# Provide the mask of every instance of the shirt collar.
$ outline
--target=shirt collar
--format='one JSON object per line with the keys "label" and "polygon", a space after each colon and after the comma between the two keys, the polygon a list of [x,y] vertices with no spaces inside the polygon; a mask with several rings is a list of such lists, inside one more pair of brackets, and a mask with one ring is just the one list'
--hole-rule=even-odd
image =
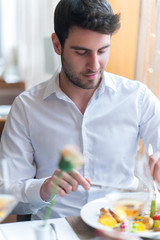
{"label": "shirt collar", "polygon": [[107,88],[106,87],[110,88],[114,91],[117,92],[117,88],[112,79],[112,74],[105,71],[104,72],[102,76],[102,81],[100,85],[102,88],[103,89]]}
{"label": "shirt collar", "polygon": [[60,88],[59,87],[59,74],[61,70],[61,66],[60,66],[55,73],[53,77],[49,80],[45,90],[44,92],[43,99],[46,99],[48,97],[52,94],[57,92]]}
{"label": "shirt collar", "polygon": [[[60,90],[59,85],[59,75],[61,70],[61,66],[60,65],[53,77],[49,80],[45,90],[43,98],[44,98],[44,99],[48,97],[52,94],[58,92]],[[106,87],[108,87],[112,89],[113,91],[117,92],[117,89],[113,81],[112,80],[112,74],[109,73],[105,71],[104,72],[102,76],[102,80],[101,83],[99,87],[99,90],[104,91]]]}

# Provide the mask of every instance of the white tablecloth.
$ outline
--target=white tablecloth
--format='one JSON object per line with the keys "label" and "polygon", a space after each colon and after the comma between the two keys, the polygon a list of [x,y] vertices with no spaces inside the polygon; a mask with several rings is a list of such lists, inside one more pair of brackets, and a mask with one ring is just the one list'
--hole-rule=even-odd
{"label": "white tablecloth", "polygon": [[[5,238],[5,240],[36,240],[35,236],[35,232],[34,230],[38,224],[41,225],[42,221],[28,221],[24,222],[20,222],[12,223],[1,224],[0,226],[0,230],[4,236]],[[56,228],[59,240],[80,240],[72,229],[68,222],[63,218],[59,218],[57,219],[51,219],[47,221],[49,222],[53,222],[56,224]],[[54,231],[53,234],[54,236]],[[0,239],[1,240],[1,236]]]}

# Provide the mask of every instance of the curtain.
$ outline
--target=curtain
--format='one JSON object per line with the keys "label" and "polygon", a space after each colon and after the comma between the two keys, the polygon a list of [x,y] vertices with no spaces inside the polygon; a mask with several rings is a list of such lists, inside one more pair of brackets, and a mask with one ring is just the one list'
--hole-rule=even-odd
{"label": "curtain", "polygon": [[[139,25],[139,29],[137,45],[137,55],[135,73],[135,78],[140,81],[147,85],[156,96],[160,99],[160,43],[160,0],[141,0],[140,17]],[[143,144],[141,140],[138,147],[138,151],[142,154],[146,151]]]}
{"label": "curtain", "polygon": [[[54,52],[51,41],[51,33],[54,31],[53,16],[54,9],[58,1],[54,0],[17,0],[17,37],[18,45],[17,43],[18,61],[20,78],[26,82],[26,88],[32,87],[32,86],[49,78],[55,71],[59,64],[59,60],[58,56]],[[46,66],[46,63],[50,64],[50,71],[47,71],[49,66]]]}
{"label": "curtain", "polygon": [[137,46],[137,56],[136,67],[135,71],[136,79],[146,84],[155,94],[159,99],[160,97],[160,43],[160,0],[141,0],[140,19],[138,39]]}
{"label": "curtain", "polygon": [[15,3],[16,5],[16,0],[8,0],[6,1],[0,0],[0,76],[2,76],[3,78],[4,73],[7,73],[7,80],[10,80],[9,78],[11,75],[12,79],[11,80],[16,80],[16,76],[14,75],[16,68],[13,68],[14,62],[14,50],[16,49],[17,45],[17,37],[15,29],[16,29],[16,10]]}

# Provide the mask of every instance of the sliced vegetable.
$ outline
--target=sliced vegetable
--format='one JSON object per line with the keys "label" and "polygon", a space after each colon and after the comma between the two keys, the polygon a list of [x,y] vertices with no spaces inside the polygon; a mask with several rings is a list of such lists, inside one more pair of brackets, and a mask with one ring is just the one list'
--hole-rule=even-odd
{"label": "sliced vegetable", "polygon": [[156,206],[155,200],[153,200],[152,199],[151,204],[150,217],[153,218],[151,217],[155,214]]}
{"label": "sliced vegetable", "polygon": [[160,215],[156,214],[155,214],[152,216],[153,220],[160,220]]}
{"label": "sliced vegetable", "polygon": [[101,216],[103,217],[99,218],[99,222],[103,225],[105,226],[112,227],[112,228],[116,226],[117,222],[112,216]]}
{"label": "sliced vegetable", "polygon": [[121,222],[120,227],[122,230],[126,228],[126,226],[125,222]]}
{"label": "sliced vegetable", "polygon": [[145,224],[141,222],[137,221],[136,220],[135,224],[138,225],[137,230],[140,231],[145,231],[146,229]]}
{"label": "sliced vegetable", "polygon": [[131,232],[134,233],[138,232],[138,225],[134,223],[133,223],[131,228]]}
{"label": "sliced vegetable", "polygon": [[154,223],[153,228],[160,228],[160,220],[154,220]]}
{"label": "sliced vegetable", "polygon": [[134,219],[137,221],[140,221],[144,216],[138,216]]}

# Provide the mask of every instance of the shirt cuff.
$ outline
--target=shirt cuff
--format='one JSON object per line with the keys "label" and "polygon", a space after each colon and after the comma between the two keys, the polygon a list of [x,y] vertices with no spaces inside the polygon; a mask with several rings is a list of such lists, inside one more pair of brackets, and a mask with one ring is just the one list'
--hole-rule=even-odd
{"label": "shirt cuff", "polygon": [[34,179],[27,181],[26,187],[25,191],[27,199],[30,204],[31,207],[33,212],[38,211],[39,209],[44,207],[48,205],[50,203],[46,201],[43,201],[40,196],[40,189],[42,185],[47,178],[42,178],[44,179]]}

